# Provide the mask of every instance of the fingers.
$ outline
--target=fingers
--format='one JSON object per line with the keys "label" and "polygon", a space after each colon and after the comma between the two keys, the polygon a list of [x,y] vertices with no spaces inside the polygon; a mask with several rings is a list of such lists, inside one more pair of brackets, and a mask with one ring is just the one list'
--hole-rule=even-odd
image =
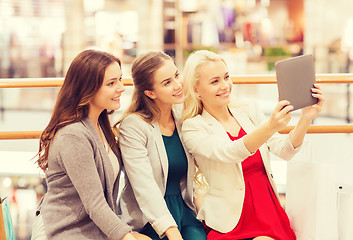
{"label": "fingers", "polygon": [[290,122],[291,118],[291,113],[289,112],[284,116],[283,116],[282,120],[284,125],[286,125]]}
{"label": "fingers", "polygon": [[290,102],[286,100],[285,100],[278,102],[272,113],[269,121],[271,128],[272,128],[276,131],[279,131],[289,123],[291,119],[291,115],[290,111],[294,109],[294,108],[291,104],[290,106]]}
{"label": "fingers", "polygon": [[323,103],[325,99],[326,98],[322,95],[318,94],[312,94],[312,96],[318,99],[318,102],[315,104],[313,105],[320,105],[320,107]]}
{"label": "fingers", "polygon": [[315,82],[314,87],[315,88],[321,90],[321,87],[317,84]]}
{"label": "fingers", "polygon": [[275,112],[279,112],[285,108],[286,107],[290,105],[290,102],[286,100],[281,100],[283,101],[279,101],[274,109]]}
{"label": "fingers", "polygon": [[290,105],[288,105],[284,107],[280,112],[281,113],[284,115],[288,114],[289,113],[294,109],[294,106]]}
{"label": "fingers", "polygon": [[291,117],[290,111],[294,109],[294,108],[291,104],[290,106],[290,102],[286,100],[279,101],[275,108],[273,112],[274,116],[275,117],[279,119],[282,118],[283,118],[285,121],[287,117],[288,118],[290,119]]}
{"label": "fingers", "polygon": [[322,91],[320,87],[319,89],[319,86],[316,84],[315,83],[313,88],[311,88],[311,90],[312,92],[318,94],[318,95],[322,95]]}
{"label": "fingers", "polygon": [[275,112],[279,113],[283,116],[290,112],[290,111],[294,109],[294,108],[290,103],[288,100],[283,100],[279,102],[278,103],[275,108],[274,111]]}
{"label": "fingers", "polygon": [[322,95],[322,91],[318,84],[314,84],[314,88],[311,89],[312,93],[312,96],[318,99],[318,103],[317,104],[321,106],[323,103],[325,99],[326,98]]}

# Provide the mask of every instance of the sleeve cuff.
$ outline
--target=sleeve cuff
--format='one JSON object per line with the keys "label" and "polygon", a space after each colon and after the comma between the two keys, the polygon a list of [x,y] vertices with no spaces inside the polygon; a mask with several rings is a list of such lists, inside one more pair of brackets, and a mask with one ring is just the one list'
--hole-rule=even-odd
{"label": "sleeve cuff", "polygon": [[132,232],[132,229],[129,225],[125,224],[120,224],[112,230],[110,234],[108,235],[108,239],[111,240],[115,239],[114,240],[118,239],[121,240],[127,233]]}
{"label": "sleeve cuff", "polygon": [[256,152],[256,151],[253,153],[250,152],[247,148],[244,143],[244,137],[243,137],[239,140],[241,141],[240,148],[240,154],[242,154],[241,158],[245,158],[244,159],[255,154]]}
{"label": "sleeve cuff", "polygon": [[285,146],[286,150],[289,154],[293,156],[294,155],[299,152],[302,147],[304,143],[304,140],[303,143],[301,145],[295,148],[294,147],[291,142],[290,140],[290,136],[292,132],[293,131],[290,131],[285,140]]}
{"label": "sleeve cuff", "polygon": [[178,227],[175,221],[171,215],[164,215],[158,219],[152,224],[151,224],[154,229],[158,235],[162,238],[165,236],[165,233],[167,229],[174,226],[174,227]]}

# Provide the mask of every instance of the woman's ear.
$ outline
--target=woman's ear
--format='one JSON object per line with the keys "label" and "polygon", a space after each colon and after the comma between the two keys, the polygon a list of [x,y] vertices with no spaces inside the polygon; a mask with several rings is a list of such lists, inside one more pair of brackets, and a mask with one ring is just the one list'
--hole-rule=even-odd
{"label": "woman's ear", "polygon": [[156,97],[153,91],[147,90],[145,90],[144,93],[146,96],[153,100],[153,99],[157,98]]}
{"label": "woman's ear", "polygon": [[195,85],[194,90],[194,92],[196,96],[196,97],[200,99],[200,95],[199,95],[197,87]]}

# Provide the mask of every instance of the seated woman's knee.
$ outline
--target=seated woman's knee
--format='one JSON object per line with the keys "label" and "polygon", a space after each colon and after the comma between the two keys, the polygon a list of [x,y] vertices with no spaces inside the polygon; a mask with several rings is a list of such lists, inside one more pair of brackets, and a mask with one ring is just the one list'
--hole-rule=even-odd
{"label": "seated woman's knee", "polygon": [[273,238],[264,236],[261,236],[254,238],[254,240],[275,240]]}
{"label": "seated woman's knee", "polygon": [[138,240],[151,240],[151,238],[145,235],[141,234],[137,232],[133,232],[132,235]]}

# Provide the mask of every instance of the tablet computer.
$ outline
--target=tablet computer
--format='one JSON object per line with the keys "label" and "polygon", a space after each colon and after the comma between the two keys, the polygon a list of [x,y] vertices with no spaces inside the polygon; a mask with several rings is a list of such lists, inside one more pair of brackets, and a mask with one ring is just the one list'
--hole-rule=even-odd
{"label": "tablet computer", "polygon": [[304,55],[283,60],[279,61],[275,63],[279,100],[288,100],[294,108],[292,111],[306,107],[317,103],[318,99],[312,96],[311,88],[313,88],[313,84],[316,83],[314,64],[313,57],[310,53],[306,55]]}

